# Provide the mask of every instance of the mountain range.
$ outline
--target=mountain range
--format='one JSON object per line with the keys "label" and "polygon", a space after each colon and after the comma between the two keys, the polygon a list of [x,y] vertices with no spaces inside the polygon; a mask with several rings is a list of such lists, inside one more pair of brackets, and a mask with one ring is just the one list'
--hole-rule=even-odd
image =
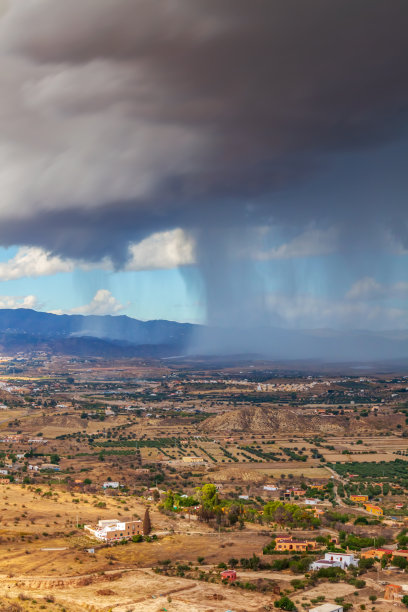
{"label": "mountain range", "polygon": [[276,360],[328,360],[332,362],[365,362],[408,359],[408,332],[399,330],[377,332],[366,330],[341,331],[329,329],[302,330],[258,327],[252,328],[218,328],[164,320],[142,321],[127,316],[59,315],[27,309],[0,309],[0,352],[7,353],[36,351],[41,350],[58,354],[89,356],[120,357],[142,356],[165,357],[180,355],[221,355],[254,354]]}

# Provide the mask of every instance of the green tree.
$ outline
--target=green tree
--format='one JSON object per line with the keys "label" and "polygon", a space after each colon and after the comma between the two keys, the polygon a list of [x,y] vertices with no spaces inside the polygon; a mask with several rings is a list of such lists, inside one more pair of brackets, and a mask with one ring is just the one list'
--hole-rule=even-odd
{"label": "green tree", "polygon": [[227,517],[230,523],[230,525],[234,525],[238,521],[240,512],[240,508],[238,505],[234,504],[230,507]]}
{"label": "green tree", "polygon": [[164,501],[163,507],[167,510],[173,510],[174,502],[174,496],[172,492],[173,491],[168,491],[167,495]]}
{"label": "green tree", "polygon": [[216,486],[213,484],[208,483],[197,489],[198,496],[202,505],[205,510],[212,511],[215,505],[217,505],[219,501]]}
{"label": "green tree", "polygon": [[397,556],[393,556],[392,562],[394,566],[404,569],[407,567],[408,563],[407,559],[405,557]]}

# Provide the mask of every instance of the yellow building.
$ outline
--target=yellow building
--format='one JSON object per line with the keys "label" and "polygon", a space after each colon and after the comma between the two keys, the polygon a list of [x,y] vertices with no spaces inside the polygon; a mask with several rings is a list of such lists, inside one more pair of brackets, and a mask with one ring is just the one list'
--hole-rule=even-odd
{"label": "yellow building", "polygon": [[361,495],[353,494],[355,495],[350,495],[350,500],[354,502],[368,502],[368,496],[366,495]]}
{"label": "yellow building", "polygon": [[379,548],[377,549],[372,549],[361,553],[361,558],[369,559],[370,558],[378,559],[382,559],[382,557],[387,555],[391,556],[393,555],[395,551],[388,549],[383,548]]}
{"label": "yellow building", "polygon": [[276,542],[275,551],[291,551],[304,552],[308,550],[312,550],[316,549],[317,545],[315,541],[303,540],[296,540],[292,538],[286,538],[280,537],[276,538]]}
{"label": "yellow building", "polygon": [[383,510],[379,507],[375,505],[371,504],[365,504],[365,508],[367,511],[368,512],[376,516],[382,516],[383,514]]}

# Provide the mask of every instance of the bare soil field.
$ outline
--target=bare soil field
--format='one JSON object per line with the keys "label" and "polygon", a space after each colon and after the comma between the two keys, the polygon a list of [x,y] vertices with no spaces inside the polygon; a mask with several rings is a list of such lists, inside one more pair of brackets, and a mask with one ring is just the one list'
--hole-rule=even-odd
{"label": "bare soil field", "polygon": [[19,593],[32,598],[43,597],[48,593],[55,597],[55,601],[73,612],[84,610],[95,612],[111,610],[115,612],[156,612],[165,609],[169,612],[205,612],[209,610],[219,611],[229,609],[251,612],[271,603],[271,596],[247,592],[222,585],[211,584],[179,578],[159,576],[150,570],[132,570],[121,573],[115,572],[102,575],[93,575],[74,580],[67,578],[56,579],[47,577],[35,578],[14,577],[10,579],[5,577],[0,578],[0,596],[18,597]]}
{"label": "bare soil field", "polygon": [[[161,534],[158,541],[138,543],[102,548],[82,530],[76,528],[76,523],[95,523],[100,519],[116,517],[142,517],[146,506],[133,498],[124,498],[67,493],[56,489],[43,488],[41,492],[15,485],[0,487],[0,508],[2,518],[0,528],[0,573],[31,574],[47,572],[55,575],[68,574],[72,575],[83,574],[89,571],[105,571],[113,567],[150,567],[166,559],[196,563],[198,556],[204,556],[208,563],[226,562],[231,557],[251,556],[255,552],[258,556],[270,538],[264,530],[255,525],[250,525],[243,531],[222,532],[218,534],[204,524],[193,521],[171,519],[151,509],[151,517],[154,530]],[[96,555],[91,555],[85,550],[96,544]],[[106,504],[105,508],[97,507],[99,502]]]}

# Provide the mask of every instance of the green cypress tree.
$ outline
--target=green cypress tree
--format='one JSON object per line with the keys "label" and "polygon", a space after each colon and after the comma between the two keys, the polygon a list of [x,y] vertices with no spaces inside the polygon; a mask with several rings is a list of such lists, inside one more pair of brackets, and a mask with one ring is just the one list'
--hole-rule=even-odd
{"label": "green cypress tree", "polygon": [[146,509],[143,521],[143,535],[148,535],[151,531],[151,523],[149,511],[150,510]]}

